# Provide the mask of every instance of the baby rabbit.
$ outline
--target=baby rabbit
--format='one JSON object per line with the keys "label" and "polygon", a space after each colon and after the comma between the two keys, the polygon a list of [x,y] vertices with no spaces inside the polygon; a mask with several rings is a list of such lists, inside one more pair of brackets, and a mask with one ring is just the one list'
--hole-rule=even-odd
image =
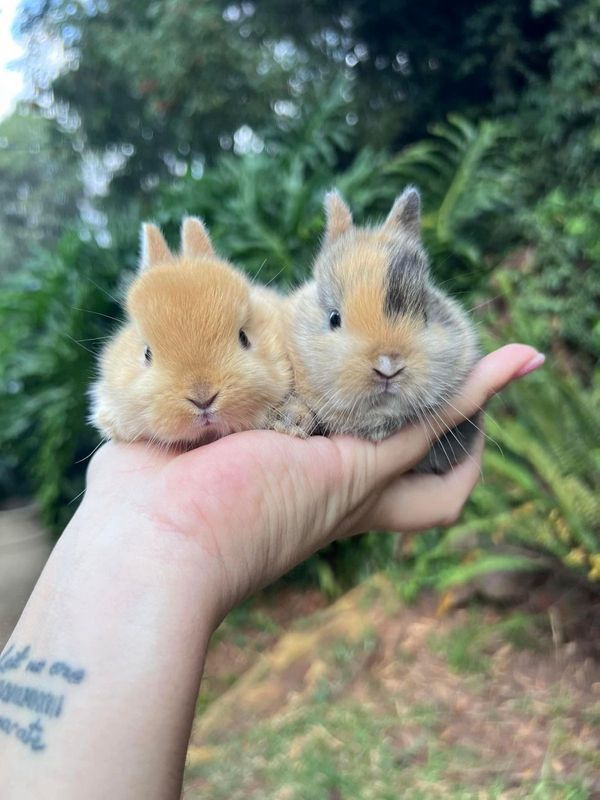
{"label": "baby rabbit", "polygon": [[[283,424],[276,426],[295,434],[352,434],[375,441],[385,438],[409,422],[430,415],[435,419],[436,412],[461,386],[479,356],[474,326],[456,303],[433,286],[420,234],[420,195],[416,189],[408,186],[395,202],[384,224],[374,228],[355,228],[349,208],[337,192],[328,193],[325,203],[327,222],[324,242],[314,265],[314,279],[299,289],[289,300],[290,351],[295,375],[295,392],[286,405]],[[416,470],[443,473],[466,456],[478,427],[468,419],[440,439]]]}
{"label": "baby rabbit", "polygon": [[191,217],[182,221],[182,254],[173,256],[157,226],[143,225],[141,267],[128,292],[126,307],[129,320],[102,351],[99,364],[99,377],[90,390],[92,402],[91,421],[105,437],[123,441],[146,440],[173,447],[188,448],[237,431],[268,426],[275,409],[289,393],[292,378],[291,367],[284,346],[281,312],[282,299],[268,290],[254,287],[242,273],[216,255],[202,221]]}

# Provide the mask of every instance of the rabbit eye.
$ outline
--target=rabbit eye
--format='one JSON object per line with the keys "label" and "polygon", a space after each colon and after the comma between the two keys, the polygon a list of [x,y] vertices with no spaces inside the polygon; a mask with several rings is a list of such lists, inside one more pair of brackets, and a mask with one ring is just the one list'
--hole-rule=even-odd
{"label": "rabbit eye", "polygon": [[329,316],[329,323],[332,330],[341,326],[341,316],[339,311],[334,309],[331,312]]}
{"label": "rabbit eye", "polygon": [[152,361],[152,353],[150,347],[146,345],[144,349],[144,359],[146,364],[150,364]]}
{"label": "rabbit eye", "polygon": [[250,342],[244,330],[240,328],[239,335],[239,339],[240,343],[244,349],[248,349],[250,346]]}

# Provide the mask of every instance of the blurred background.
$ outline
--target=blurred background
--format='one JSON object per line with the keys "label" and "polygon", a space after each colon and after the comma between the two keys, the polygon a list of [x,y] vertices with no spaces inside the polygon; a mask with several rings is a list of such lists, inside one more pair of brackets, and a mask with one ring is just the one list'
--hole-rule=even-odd
{"label": "blurred background", "polygon": [[334,545],[231,615],[214,639],[190,750],[185,797],[344,800],[351,798],[599,798],[600,405],[600,7],[597,0],[421,0],[320,0],[303,4],[281,0],[230,3],[217,1],[4,0],[0,20],[0,497],[0,641],[5,639],[55,538],[74,512],[97,436],[85,419],[96,353],[123,316],[117,299],[136,265],[140,221],[158,221],[174,246],[183,214],[203,216],[220,252],[263,280],[291,288],[307,276],[323,227],[322,201],[325,190],[337,185],[361,222],[381,218],[406,183],[417,184],[424,200],[424,234],[438,283],[474,314],[485,350],[515,338],[548,353],[547,366],[493,402],[486,420],[485,475],[458,525],[411,538],[374,533]]}

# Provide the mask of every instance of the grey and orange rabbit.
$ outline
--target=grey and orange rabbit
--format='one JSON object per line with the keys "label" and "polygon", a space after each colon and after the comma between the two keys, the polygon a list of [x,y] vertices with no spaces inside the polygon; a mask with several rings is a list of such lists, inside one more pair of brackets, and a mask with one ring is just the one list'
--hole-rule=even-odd
{"label": "grey and orange rabbit", "polygon": [[[458,304],[434,286],[421,237],[420,196],[416,189],[408,186],[395,202],[384,224],[376,227],[355,227],[349,208],[337,192],[328,193],[325,202],[327,222],[323,244],[314,264],[313,277],[288,299],[288,344],[295,375],[295,390],[288,401],[278,429],[297,435],[324,434],[351,434],[374,441],[381,440],[411,422],[428,416],[434,424],[438,412],[459,390],[480,356],[474,325]],[[425,459],[414,469],[423,472],[445,473],[468,455],[478,430],[476,419],[465,421],[436,441]]]}

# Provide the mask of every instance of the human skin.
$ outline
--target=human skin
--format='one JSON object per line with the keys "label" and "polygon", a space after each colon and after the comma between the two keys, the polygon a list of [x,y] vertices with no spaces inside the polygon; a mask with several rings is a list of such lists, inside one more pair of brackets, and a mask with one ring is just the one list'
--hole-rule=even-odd
{"label": "human skin", "polygon": [[[332,540],[372,529],[415,531],[455,522],[479,475],[482,444],[457,468],[445,476],[407,474],[428,450],[431,430],[417,424],[378,444],[349,438],[297,440],[274,432],[256,431],[237,434],[178,456],[144,445],[104,445],[90,462],[85,498],[58,543],[0,660],[0,794],[5,800],[105,798],[159,800],[179,797],[186,752],[208,639],[224,615],[243,598],[272,581]],[[472,414],[506,384],[541,365],[544,358],[525,345],[509,345],[484,358],[443,418],[448,428]]]}

